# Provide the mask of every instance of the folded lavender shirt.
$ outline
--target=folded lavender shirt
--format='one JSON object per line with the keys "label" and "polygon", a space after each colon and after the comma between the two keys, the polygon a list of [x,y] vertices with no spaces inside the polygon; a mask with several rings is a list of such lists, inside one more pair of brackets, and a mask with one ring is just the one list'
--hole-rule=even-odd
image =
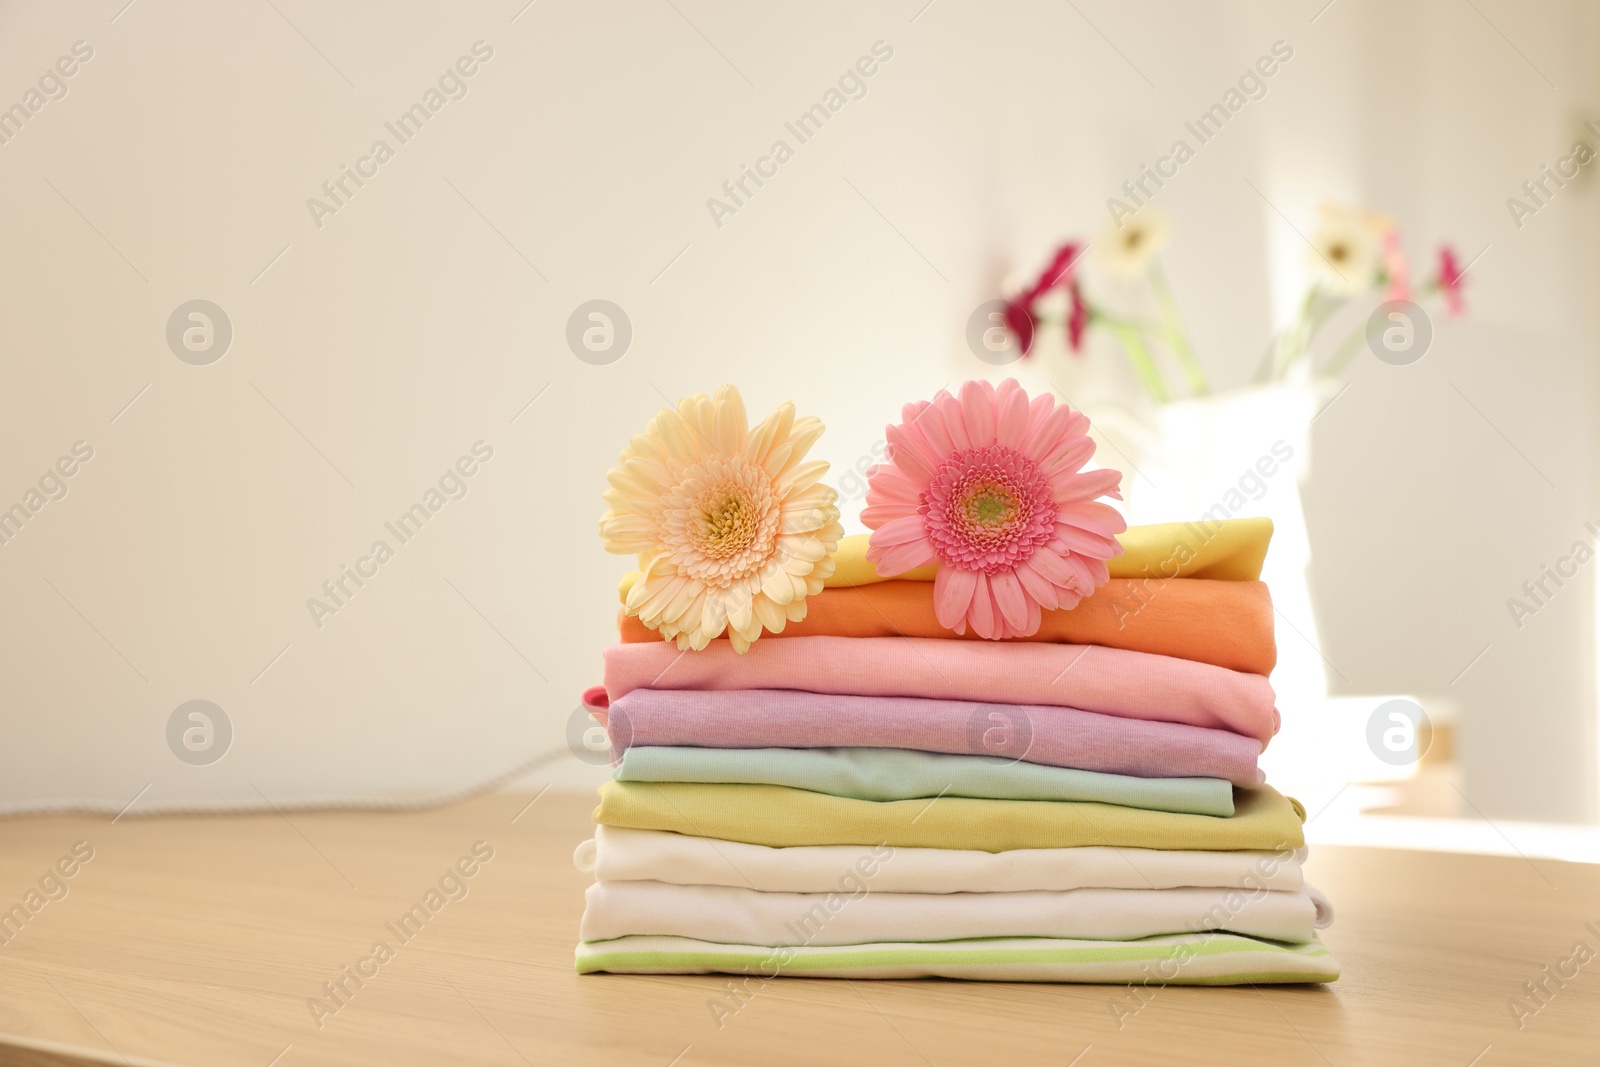
{"label": "folded lavender shirt", "polygon": [[[632,745],[725,748],[800,748],[847,747],[892,748],[992,757],[998,762],[1017,761],[1144,777],[1216,777],[1250,789],[1265,781],[1256,761],[1262,745],[1254,739],[1225,730],[1127,718],[1059,707],[995,704],[917,698],[834,695],[787,690],[688,691],[636,689],[592,712],[606,723],[615,759]],[[592,702],[601,696],[592,690],[586,697]]]}
{"label": "folded lavender shirt", "polygon": [[757,642],[741,655],[724,641],[703,650],[680,652],[666,642],[621,644],[604,649],[605,687],[613,701],[638,688],[685,690],[802,690],[819,693],[907,697],[1069,707],[1124,717],[1227,729],[1265,745],[1280,726],[1273,691],[1266,677],[1173,657],[1098,646],[1024,642],[968,642],[930,638],[809,636]]}

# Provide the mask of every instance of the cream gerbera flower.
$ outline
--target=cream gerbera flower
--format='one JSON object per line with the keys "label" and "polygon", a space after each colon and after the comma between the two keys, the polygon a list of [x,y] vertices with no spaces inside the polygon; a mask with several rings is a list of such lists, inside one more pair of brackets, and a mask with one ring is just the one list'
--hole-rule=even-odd
{"label": "cream gerbera flower", "polygon": [[642,574],[628,592],[624,610],[684,649],[702,649],[726,631],[736,651],[745,652],[764,630],[776,633],[806,616],[805,597],[818,593],[835,566],[832,555],[842,534],[835,490],[819,482],[829,464],[803,457],[825,428],[817,417],[796,418],[793,403],[785,403],[751,431],[741,397],[733,386],[723,386],[710,399],[699,393],[659,412],[621,455],[619,467],[610,470],[600,531],[607,551],[636,555]]}
{"label": "cream gerbera flower", "polygon": [[1094,244],[1096,262],[1107,274],[1126,280],[1135,280],[1143,276],[1151,261],[1165,243],[1170,231],[1170,224],[1165,214],[1153,206],[1147,205],[1112,227],[1108,227]]}
{"label": "cream gerbera flower", "polygon": [[1336,204],[1323,204],[1319,211],[1319,225],[1311,237],[1312,250],[1307,259],[1318,285],[1331,292],[1348,295],[1361,292],[1374,285],[1381,258],[1381,243],[1386,222],[1383,217],[1360,212]]}

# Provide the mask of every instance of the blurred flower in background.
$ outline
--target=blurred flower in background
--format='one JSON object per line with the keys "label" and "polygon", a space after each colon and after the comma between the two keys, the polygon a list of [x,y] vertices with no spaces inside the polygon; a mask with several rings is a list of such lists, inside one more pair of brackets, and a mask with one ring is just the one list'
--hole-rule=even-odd
{"label": "blurred flower in background", "polygon": [[[1032,355],[1039,330],[1058,323],[1064,330],[1068,351],[1082,353],[1088,337],[1097,327],[1114,339],[1149,399],[1158,404],[1211,393],[1208,377],[1192,346],[1159,257],[1173,230],[1167,215],[1147,205],[1100,235],[1092,248],[1094,269],[1123,299],[1138,299],[1141,283],[1156,311],[1124,310],[1089,289],[1076,264],[1087,248],[1075,239],[1059,246],[1041,272],[1007,299],[1004,314],[1007,329],[1017,338],[1024,356]],[[1451,316],[1463,313],[1462,270],[1452,247],[1441,245],[1436,276],[1419,285],[1413,281],[1398,226],[1392,217],[1328,202],[1320,207],[1309,241],[1310,280],[1293,321],[1275,335],[1254,378],[1256,383],[1281,381],[1301,371],[1314,378],[1341,374],[1361,346],[1368,308],[1322,366],[1313,366],[1313,348],[1324,327],[1357,300],[1413,301],[1440,295]],[[1176,370],[1184,388],[1169,385],[1169,372]]]}
{"label": "blurred flower in background", "polygon": [[[1073,270],[1084,248],[1078,242],[1068,242],[1058,248],[1047,265],[1034,282],[1006,302],[1004,317],[1007,327],[1016,337],[1025,356],[1032,350],[1040,301],[1059,286],[1074,293],[1074,306],[1082,299],[1076,293]],[[1072,349],[1077,350],[1081,340],[1082,328],[1080,323],[1071,340]],[[1075,317],[1079,314],[1075,306],[1071,316]]]}
{"label": "blurred flower in background", "polygon": [[1442,291],[1448,311],[1454,316],[1464,313],[1465,308],[1462,296],[1462,272],[1453,248],[1449,244],[1439,246],[1438,288]]}
{"label": "blurred flower in background", "polygon": [[1385,300],[1409,300],[1412,294],[1409,275],[1409,266],[1399,239],[1398,229],[1390,229],[1384,236],[1382,244],[1383,267],[1386,284]]}
{"label": "blurred flower in background", "polygon": [[1094,244],[1096,265],[1109,276],[1128,281],[1135,281],[1143,277],[1157,254],[1167,241],[1171,228],[1168,216],[1152,206],[1147,206],[1122,221],[1121,226],[1108,226]]}
{"label": "blurred flower in background", "polygon": [[1319,210],[1319,224],[1311,236],[1312,251],[1308,258],[1315,287],[1330,293],[1352,295],[1370,288],[1379,274],[1381,244],[1386,232],[1392,232],[1392,227],[1385,227],[1384,220],[1337,205],[1325,204]]}

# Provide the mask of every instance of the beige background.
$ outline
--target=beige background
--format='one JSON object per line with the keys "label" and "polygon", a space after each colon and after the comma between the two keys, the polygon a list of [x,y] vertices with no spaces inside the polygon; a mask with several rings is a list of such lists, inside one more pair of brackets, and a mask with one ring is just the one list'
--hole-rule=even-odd
{"label": "beige background", "polygon": [[[1168,264],[1203,356],[1223,385],[1244,381],[1272,330],[1281,274],[1317,201],[1330,196],[1396,213],[1417,253],[1448,236],[1471,258],[1471,318],[1442,330],[1429,357],[1409,369],[1358,360],[1349,390],[1316,425],[1308,511],[1320,629],[1336,692],[1438,695],[1460,707],[1468,795],[1489,816],[1586,820],[1596,813],[1592,567],[1519,632],[1504,604],[1594,520],[1593,182],[1575,183],[1518,231],[1504,200],[1566,150],[1593,105],[1598,22],[1585,3],[1115,4],[842,3],[785,7],[705,2],[417,4],[97,2],[0,8],[0,103],[16,100],[81,39],[95,54],[0,152],[7,235],[0,258],[6,388],[0,392],[0,502],[9,505],[80,439],[95,455],[0,553],[0,660],[8,743],[0,752],[0,801],[83,800],[286,799],[465,785],[564,742],[577,691],[596,680],[623,561],[605,556],[594,533],[605,469],[665,398],[736,381],[759,411],[790,398],[831,425],[821,451],[842,467],[868,454],[901,403],[964,377],[1005,373],[975,361],[962,339],[967,316],[1013,269],[1032,269],[1058,237],[1100,229],[1106,197],[1280,38],[1296,58],[1160,195],[1178,225]],[[736,216],[715,227],[704,203],[880,39],[894,57]],[[305,604],[480,439],[495,456],[339,613],[317,629]],[[494,57],[320,229],[305,204],[480,39]],[[167,717],[189,699],[216,701],[234,724],[231,751],[211,767],[185,766],[166,748]],[[599,368],[577,360],[563,340],[568,314],[595,297],[624,307],[635,335],[622,360]],[[220,362],[194,367],[174,357],[163,334],[174,308],[199,297],[226,309],[235,337]],[[1077,389],[1119,387],[1109,353],[1064,372]],[[571,758],[541,775],[575,783],[599,774]]]}

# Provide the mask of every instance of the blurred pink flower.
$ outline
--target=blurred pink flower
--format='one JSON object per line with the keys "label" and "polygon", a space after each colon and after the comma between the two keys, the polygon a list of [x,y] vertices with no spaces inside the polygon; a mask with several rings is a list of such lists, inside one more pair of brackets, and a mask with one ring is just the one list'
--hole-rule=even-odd
{"label": "blurred pink flower", "polygon": [[1411,300],[1412,294],[1409,278],[1409,266],[1401,246],[1398,230],[1390,227],[1385,233],[1382,240],[1381,253],[1384,271],[1387,279],[1385,300]]}
{"label": "blurred pink flower", "polygon": [[1463,285],[1463,272],[1459,266],[1454,249],[1447,243],[1439,248],[1439,267],[1438,286],[1444,294],[1447,308],[1451,315],[1461,315],[1465,309],[1462,293]]}
{"label": "blurred pink flower", "polygon": [[1066,324],[1069,346],[1074,353],[1081,353],[1083,336],[1089,319],[1088,307],[1082,296],[1078,282],[1074,278],[1069,285],[1071,300],[1071,310]]}
{"label": "blurred pink flower", "polygon": [[937,563],[934,593],[936,615],[941,625],[963,635],[969,625],[981,637],[995,639],[1032,636],[1040,626],[1043,610],[1071,608],[1109,579],[1106,560],[1122,553],[1115,536],[1127,528],[1122,516],[1098,497],[1119,498],[1120,473],[1113,469],[1081,470],[1095,450],[1087,417],[1045,395],[1030,399],[1014,379],[996,386],[984,381],[966,381],[956,397],[943,389],[931,400],[904,405],[901,424],[887,427],[887,462],[868,468],[867,504],[860,519],[872,531],[866,556],[885,578]]}
{"label": "blurred pink flower", "polygon": [[1020,296],[1007,302],[1003,312],[1006,327],[1017,340],[1025,357],[1030,353],[1034,338],[1033,297]]}
{"label": "blurred pink flower", "polygon": [[[1073,317],[1077,318],[1082,300],[1072,279],[1072,269],[1082,249],[1074,241],[1058,247],[1050,262],[1034,283],[1006,303],[1003,315],[1007,327],[1017,339],[1024,356],[1030,354],[1035,334],[1035,305],[1040,298],[1058,285],[1066,282],[1071,288],[1073,300]],[[1069,320],[1069,336],[1074,351],[1078,350],[1082,332],[1081,322],[1074,330]]]}

